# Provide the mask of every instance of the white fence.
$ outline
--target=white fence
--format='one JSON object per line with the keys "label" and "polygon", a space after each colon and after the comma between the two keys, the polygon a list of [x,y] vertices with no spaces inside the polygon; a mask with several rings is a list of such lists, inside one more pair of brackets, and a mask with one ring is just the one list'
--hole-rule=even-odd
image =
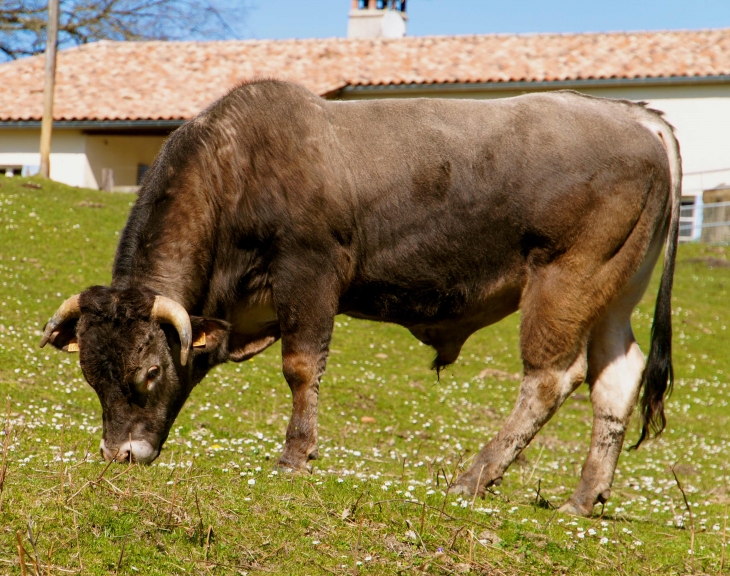
{"label": "white fence", "polygon": [[680,216],[680,228],[679,235],[681,241],[697,241],[711,243],[730,243],[730,202],[720,202],[716,203],[682,206]]}
{"label": "white fence", "polygon": [[[730,189],[730,168],[703,172],[685,173],[683,177],[682,194],[682,204],[680,214],[680,228],[679,235],[681,241],[697,241],[711,243],[730,243],[730,196],[721,189]],[[718,194],[713,194],[714,190],[718,190]]]}

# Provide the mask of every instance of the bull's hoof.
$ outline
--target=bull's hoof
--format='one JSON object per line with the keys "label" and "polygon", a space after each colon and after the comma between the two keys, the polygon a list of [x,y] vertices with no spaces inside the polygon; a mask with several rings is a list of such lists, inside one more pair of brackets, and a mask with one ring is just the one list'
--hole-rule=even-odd
{"label": "bull's hoof", "polygon": [[[473,496],[476,492],[478,496],[485,497],[487,487],[496,486],[500,486],[502,482],[502,478],[500,477],[493,480],[484,482],[485,478],[484,476],[475,478],[468,472],[459,477],[453,486],[449,489],[449,493],[457,495]],[[477,485],[479,481],[481,485]]]}
{"label": "bull's hoof", "polygon": [[312,474],[312,465],[305,461],[295,460],[282,456],[276,464],[276,468],[280,471],[291,474]]}
{"label": "bull's hoof", "polygon": [[574,516],[587,517],[591,517],[593,512],[593,506],[588,507],[584,507],[576,503],[571,500],[569,500],[557,510],[562,513]]}
{"label": "bull's hoof", "polygon": [[473,496],[474,492],[472,488],[465,484],[455,484],[451,486],[448,492],[449,494],[458,495],[469,496]]}
{"label": "bull's hoof", "polygon": [[300,473],[306,473],[311,474],[313,470],[313,467],[310,461],[318,459],[318,452],[316,449],[306,454],[296,453],[292,454],[285,451],[278,461],[276,467],[283,472],[295,474]]}
{"label": "bull's hoof", "polygon": [[484,498],[486,494],[486,488],[492,486],[499,486],[502,482],[502,478],[498,478],[488,483],[477,486],[477,481],[462,477],[460,477],[453,486],[449,489],[449,493],[457,495],[473,496],[476,492],[478,496]]}
{"label": "bull's hoof", "polygon": [[576,516],[591,517],[593,513],[594,504],[605,504],[610,497],[611,493],[610,487],[602,491],[591,501],[590,496],[585,499],[585,495],[591,493],[581,490],[580,486],[576,493],[573,494],[564,505],[559,508],[560,512]]}

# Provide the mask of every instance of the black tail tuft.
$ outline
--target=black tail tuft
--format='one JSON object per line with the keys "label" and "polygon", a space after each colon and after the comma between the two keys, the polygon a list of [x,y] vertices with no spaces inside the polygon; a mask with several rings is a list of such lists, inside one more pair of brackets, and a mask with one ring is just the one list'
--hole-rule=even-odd
{"label": "black tail tuft", "polygon": [[664,397],[671,394],[674,378],[672,359],[672,341],[671,296],[678,239],[678,218],[674,218],[671,224],[666,250],[664,267],[655,308],[654,319],[651,334],[651,346],[646,366],[642,376],[643,395],[640,402],[642,428],[640,436],[636,444],[629,448],[633,450],[637,448],[650,436],[659,437],[667,424],[664,412]]}

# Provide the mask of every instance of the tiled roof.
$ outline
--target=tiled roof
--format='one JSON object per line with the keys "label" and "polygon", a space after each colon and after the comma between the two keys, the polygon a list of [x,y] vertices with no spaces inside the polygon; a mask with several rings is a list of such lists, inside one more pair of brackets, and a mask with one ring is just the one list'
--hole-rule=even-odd
{"label": "tiled roof", "polygon": [[[257,77],[273,77],[294,80],[323,95],[349,85],[372,85],[537,81],[730,75],[730,28],[722,30],[579,34],[493,35],[437,37],[408,37],[396,40],[367,40],[327,39],[268,41],[174,42],[99,42],[59,52],[55,116],[56,120],[156,120],[189,118],[240,81]],[[0,120],[38,120],[42,114],[43,55],[0,65]]]}

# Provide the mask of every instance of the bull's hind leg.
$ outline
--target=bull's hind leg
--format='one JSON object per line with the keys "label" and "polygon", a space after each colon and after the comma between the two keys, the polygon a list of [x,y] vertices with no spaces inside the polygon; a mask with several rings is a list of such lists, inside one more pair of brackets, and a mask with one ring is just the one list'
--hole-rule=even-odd
{"label": "bull's hind leg", "polygon": [[452,489],[452,493],[472,495],[476,492],[482,494],[487,486],[500,484],[504,473],[509,466],[557,410],[568,396],[585,380],[586,368],[585,346],[573,356],[572,360],[561,366],[533,368],[526,367],[517,402],[512,412],[499,432],[479,453],[468,471],[459,477]]}
{"label": "bull's hind leg", "polygon": [[615,469],[623,443],[626,429],[639,392],[642,373],[645,364],[643,355],[634,338],[630,323],[630,316],[635,302],[623,298],[609,308],[608,312],[592,331],[588,355],[588,382],[591,388],[591,401],[593,405],[594,419],[590,450],[582,471],[580,482],[575,492],[560,510],[572,514],[586,516],[591,515],[595,503],[606,501],[609,497]]}
{"label": "bull's hind leg", "polygon": [[[591,311],[580,305],[580,292],[570,295],[570,277],[556,270],[552,278],[561,280],[559,290],[551,290],[551,278],[547,275],[527,289],[523,301],[523,314],[521,330],[521,346],[525,373],[515,407],[500,431],[478,454],[469,470],[459,477],[451,491],[466,494],[483,493],[486,487],[500,484],[504,472],[540,429],[552,416],[564,401],[585,379],[587,367],[586,352],[587,331],[584,324]],[[558,300],[566,300],[573,307],[560,306]]]}

